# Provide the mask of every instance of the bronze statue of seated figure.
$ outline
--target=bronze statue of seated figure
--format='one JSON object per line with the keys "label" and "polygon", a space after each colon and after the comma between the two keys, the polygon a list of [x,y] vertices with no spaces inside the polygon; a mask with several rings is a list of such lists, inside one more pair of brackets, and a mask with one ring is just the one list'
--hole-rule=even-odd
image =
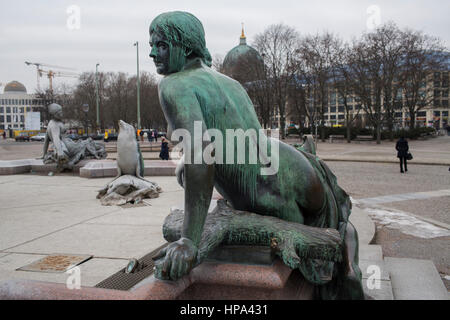
{"label": "bronze statue of seated figure", "polygon": [[[308,260],[308,248],[303,246],[303,252],[283,257],[283,261],[291,267],[299,269],[307,280],[317,285],[319,299],[364,299],[358,262],[358,240],[356,230],[348,220],[351,209],[351,203],[347,194],[338,185],[335,177],[326,165],[311,152],[314,148],[296,148],[277,140],[278,152],[272,152],[272,158],[277,164],[277,171],[272,174],[261,174],[261,168],[272,164],[228,163],[194,163],[193,159],[201,157],[206,144],[200,147],[193,142],[185,145],[191,149],[184,153],[191,156],[177,172],[185,190],[184,218],[178,239],[162,250],[157,258],[155,275],[161,279],[176,280],[185,275],[200,262],[199,250],[214,186],[232,209],[257,214],[262,220],[268,216],[293,224],[301,224],[312,228],[303,232],[314,232],[325,239],[332,229],[340,237],[341,259],[333,259],[324,254],[323,259],[311,256]],[[218,129],[225,137],[227,129],[256,130],[258,148],[271,145],[274,141],[259,131],[261,127],[251,101],[244,88],[236,81],[210,68],[212,59],[206,47],[203,27],[200,21],[190,13],[177,11],[160,14],[150,24],[150,56],[154,61],[158,73],[164,76],[158,86],[161,105],[171,130],[184,129],[195,135],[195,123],[201,122],[201,135],[209,129]],[[270,247],[270,226],[267,226],[269,237],[263,237]],[[228,151],[224,143],[223,147],[224,155]],[[247,149],[245,159],[250,158]],[[252,219],[244,221],[255,221],[253,214]]]}

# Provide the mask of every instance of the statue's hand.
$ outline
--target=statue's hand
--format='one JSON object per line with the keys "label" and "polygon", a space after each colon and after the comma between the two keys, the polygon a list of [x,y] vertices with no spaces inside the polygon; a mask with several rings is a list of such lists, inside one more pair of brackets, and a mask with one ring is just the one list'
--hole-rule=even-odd
{"label": "statue's hand", "polygon": [[197,252],[198,250],[194,243],[188,238],[182,238],[177,241],[170,244],[165,248],[161,250],[157,256],[152,259],[155,260],[155,277],[164,280],[177,280],[190,272],[190,271],[195,265],[197,258]]}

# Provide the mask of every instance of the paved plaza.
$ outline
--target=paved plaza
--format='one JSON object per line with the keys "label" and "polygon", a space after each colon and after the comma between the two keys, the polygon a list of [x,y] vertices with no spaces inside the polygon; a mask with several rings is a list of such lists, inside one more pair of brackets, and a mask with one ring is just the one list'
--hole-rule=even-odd
{"label": "paved plaza", "polygon": [[[165,243],[162,234],[162,224],[172,206],[180,206],[183,202],[183,191],[173,176],[145,177],[161,186],[163,190],[159,198],[146,200],[139,205],[124,207],[103,207],[94,196],[111,178],[88,179],[72,175],[58,174],[52,176],[35,174],[0,175],[0,281],[15,278],[31,279],[64,283],[69,275],[63,274],[20,271],[15,270],[50,254],[57,253],[93,255],[95,257],[81,265],[82,276],[81,281],[83,286],[93,286],[107,277],[123,268],[131,258],[139,258]],[[431,259],[438,270],[445,285],[450,289],[450,281],[446,280],[450,275],[450,253],[448,249],[450,237],[450,137],[441,136],[426,140],[410,141],[410,149],[415,158],[409,163],[407,174],[400,174],[393,142],[383,142],[380,146],[374,143],[318,142],[318,156],[325,160],[337,177],[339,183],[352,197],[355,207],[364,209],[377,228],[372,244],[381,245],[384,257],[423,259]],[[1,140],[0,145],[0,160],[23,159],[38,157],[42,148],[42,143],[17,143],[11,140]],[[358,230],[363,238],[366,231]]]}

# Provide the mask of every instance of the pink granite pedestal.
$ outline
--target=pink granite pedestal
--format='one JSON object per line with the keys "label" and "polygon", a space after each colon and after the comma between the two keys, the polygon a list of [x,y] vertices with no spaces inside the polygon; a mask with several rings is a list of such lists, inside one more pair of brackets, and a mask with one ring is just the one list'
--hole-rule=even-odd
{"label": "pink granite pedestal", "polygon": [[213,299],[229,299],[233,300],[250,299],[293,299],[308,300],[313,299],[314,287],[303,279],[298,271],[294,271],[285,265],[279,260],[275,260],[272,265],[250,265],[216,262],[205,262],[193,269],[190,274],[176,281],[164,281],[156,279],[152,276],[142,281],[130,290],[126,291],[86,287],[79,289],[68,289],[65,284],[61,284],[24,280],[11,280],[0,284],[0,299],[67,300],[161,300],[188,299],[192,300]]}

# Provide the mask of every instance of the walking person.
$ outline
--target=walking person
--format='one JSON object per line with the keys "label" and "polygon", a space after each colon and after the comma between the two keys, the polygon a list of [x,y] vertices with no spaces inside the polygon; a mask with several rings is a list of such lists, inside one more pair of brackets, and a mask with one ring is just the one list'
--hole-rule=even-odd
{"label": "walking person", "polygon": [[168,143],[164,137],[162,139],[161,147],[161,151],[159,157],[163,160],[169,160],[169,152]]}
{"label": "walking person", "polygon": [[158,132],[155,128],[153,132],[154,133],[154,137],[156,143],[157,142],[158,134]]}
{"label": "walking person", "polygon": [[[408,171],[407,168],[407,159],[409,148],[407,140],[403,137],[400,137],[396,144],[397,156],[399,158],[400,162],[400,172],[403,173]],[[403,164],[404,166],[404,171],[403,168]]]}
{"label": "walking person", "polygon": [[2,133],[3,136],[4,141],[6,138],[6,131],[3,131],[3,135]]}

